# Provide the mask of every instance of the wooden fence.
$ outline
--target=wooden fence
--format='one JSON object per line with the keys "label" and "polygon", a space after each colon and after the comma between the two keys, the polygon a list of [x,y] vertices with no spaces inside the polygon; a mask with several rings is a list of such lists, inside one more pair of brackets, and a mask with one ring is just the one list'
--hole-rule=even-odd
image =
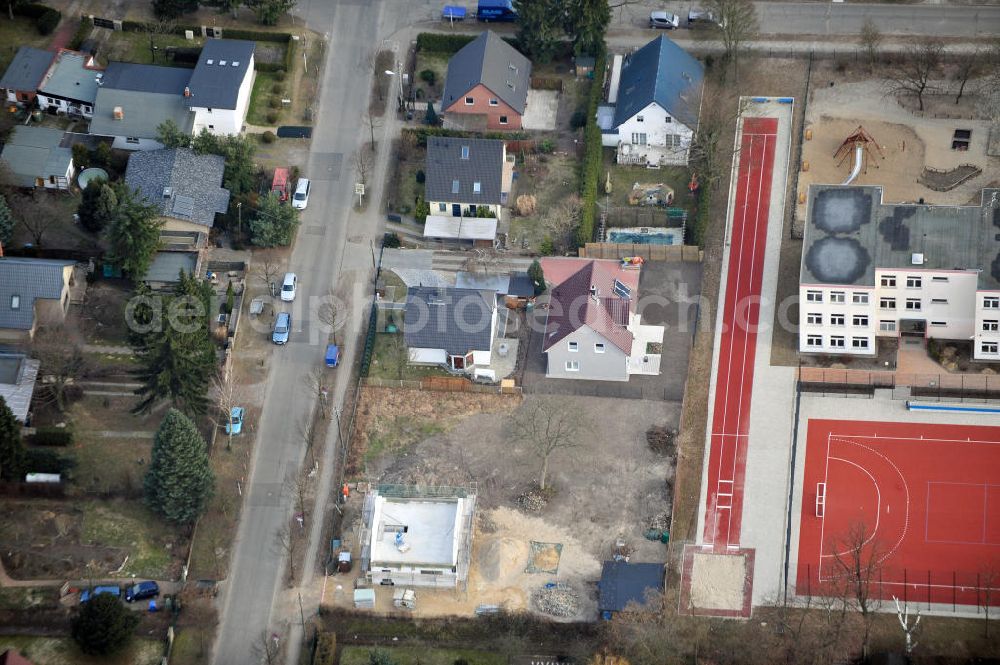
{"label": "wooden fence", "polygon": [[362,385],[366,386],[442,392],[467,392],[489,394],[522,394],[522,386],[486,385],[473,383],[468,379],[461,377],[430,376],[417,380],[397,380],[367,377],[362,380]]}
{"label": "wooden fence", "polygon": [[941,397],[981,399],[1000,398],[1000,375],[931,373],[910,373],[887,371],[875,371],[810,367],[799,367],[797,377],[802,389],[810,392],[832,390],[842,387],[848,390],[852,388],[885,389],[907,388],[910,395],[917,397]]}
{"label": "wooden fence", "polygon": [[579,256],[598,259],[620,259],[624,257],[641,257],[647,261],[663,262],[668,261],[693,262],[702,262],[703,254],[699,247],[691,245],[662,245],[623,243],[588,243],[583,247],[579,249]]}

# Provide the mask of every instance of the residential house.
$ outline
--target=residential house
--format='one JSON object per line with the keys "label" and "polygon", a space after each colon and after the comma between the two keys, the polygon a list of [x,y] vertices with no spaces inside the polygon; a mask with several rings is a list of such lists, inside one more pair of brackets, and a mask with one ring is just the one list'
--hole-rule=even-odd
{"label": "residential house", "polygon": [[203,47],[197,64],[183,93],[189,108],[194,114],[192,133],[198,134],[203,128],[216,135],[230,135],[242,132],[251,94],[254,76],[254,60],[255,42],[242,40],[209,39]]}
{"label": "residential house", "polygon": [[114,137],[112,148],[128,150],[153,150],[165,147],[157,140],[159,126],[171,119],[183,133],[192,134],[195,115],[188,106],[188,99],[183,95],[192,77],[192,69],[114,62],[108,65],[97,93],[89,132],[93,135]]}
{"label": "residential house", "polygon": [[32,339],[38,325],[54,325],[64,322],[70,303],[70,288],[73,283],[73,261],[26,258],[0,257],[0,341],[23,343]]}
{"label": "residential house", "polygon": [[29,105],[35,100],[39,86],[53,62],[56,55],[54,51],[40,49],[28,46],[21,46],[0,80],[0,87],[3,91],[7,102],[23,105]]}
{"label": "residential house", "polygon": [[493,349],[498,327],[498,316],[495,292],[482,290],[417,286],[408,288],[404,318],[404,339],[409,351],[410,364],[441,366],[451,371],[474,374],[476,369],[488,369],[491,365]]}
{"label": "residential house", "polygon": [[360,540],[362,544],[361,565],[366,578],[375,587],[415,586],[443,588],[456,588],[467,580],[470,566],[476,495],[461,488],[422,486],[381,485],[367,494],[364,500],[364,521]]}
{"label": "residential house", "polygon": [[41,361],[27,357],[24,353],[0,353],[0,395],[13,413],[16,419],[23,423],[27,421],[36,380]]}
{"label": "residential house", "polygon": [[884,203],[882,187],[813,185],[809,191],[800,276],[800,302],[799,349],[801,353],[876,356],[878,338],[929,339],[972,341],[973,359],[1000,361],[1000,214],[997,209],[1000,189],[984,189],[980,205],[948,206]]}
{"label": "residential house", "polygon": [[520,130],[526,107],[531,75],[531,64],[529,60],[492,31],[486,31],[456,53],[449,61],[441,105],[445,127],[479,130]]}
{"label": "residential house", "polygon": [[33,665],[32,662],[19,653],[16,649],[8,649],[1,654],[0,655],[0,665]]}
{"label": "residential house", "polygon": [[634,374],[659,375],[664,326],[643,325],[637,306],[640,269],[617,261],[552,257],[541,260],[541,264],[550,289],[542,349],[548,358],[546,376],[554,378],[626,381]]}
{"label": "residential house", "polygon": [[599,594],[598,609],[603,619],[610,620],[614,613],[623,611],[631,606],[638,609],[650,603],[654,611],[657,606],[656,598],[661,595],[665,587],[665,573],[663,564],[655,563],[632,563],[625,561],[604,561],[602,567],[602,574],[598,586]]}
{"label": "residential house", "polygon": [[89,54],[64,49],[60,49],[38,87],[37,101],[40,109],[57,113],[91,118],[98,89],[104,70],[96,65],[94,57]]}
{"label": "residential house", "polygon": [[163,230],[172,231],[207,232],[214,224],[215,215],[225,213],[228,208],[230,192],[221,186],[224,169],[224,160],[223,156],[208,154],[200,155],[187,148],[140,151],[132,154],[126,170],[125,181],[130,188],[139,190],[142,197],[159,208],[164,222]]}
{"label": "residential house", "polygon": [[477,217],[480,209],[488,210],[492,217],[499,218],[502,206],[507,205],[512,185],[514,165],[513,155],[508,159],[505,142],[499,140],[439,137],[428,137],[427,142],[427,153],[425,175],[425,199],[428,203],[431,216]]}
{"label": "residential house", "polygon": [[507,308],[514,309],[523,308],[529,300],[533,300],[535,296],[533,283],[526,271],[515,271],[508,274],[480,273],[474,272],[460,271],[456,273],[455,288],[487,290],[496,292],[498,298],[502,298]]}
{"label": "residential house", "polygon": [[665,36],[660,36],[626,58],[615,57],[609,85],[608,104],[599,107],[597,120],[602,132],[602,145],[617,148],[617,163],[622,164],[636,164],[650,167],[687,164],[692,140],[698,124],[704,74],[701,63]]}
{"label": "residential house", "polygon": [[66,190],[70,188],[75,171],[71,149],[61,146],[64,133],[59,129],[28,126],[17,126],[13,130],[9,139],[0,152],[0,158],[10,170],[17,186],[28,188],[41,188]]}

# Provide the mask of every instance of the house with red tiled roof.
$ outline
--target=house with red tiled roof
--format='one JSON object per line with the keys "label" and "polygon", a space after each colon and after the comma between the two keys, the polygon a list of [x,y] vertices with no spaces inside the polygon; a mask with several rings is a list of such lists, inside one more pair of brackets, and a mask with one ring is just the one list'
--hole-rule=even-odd
{"label": "house with red tiled roof", "polygon": [[33,665],[33,663],[22,655],[15,649],[8,649],[1,654],[0,655],[0,665]]}
{"label": "house with red tiled roof", "polygon": [[541,264],[550,291],[542,351],[547,355],[547,376],[551,378],[627,381],[632,374],[659,374],[664,326],[642,325],[638,305],[638,289],[641,266],[610,260],[554,258],[542,259]]}

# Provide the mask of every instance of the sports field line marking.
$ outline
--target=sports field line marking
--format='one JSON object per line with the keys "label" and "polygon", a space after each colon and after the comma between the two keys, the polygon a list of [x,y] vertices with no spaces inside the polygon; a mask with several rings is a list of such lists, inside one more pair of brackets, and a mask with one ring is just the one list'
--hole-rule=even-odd
{"label": "sports field line marking", "polygon": [[[859,547],[863,547],[873,541],[877,535],[880,522],[881,510],[881,491],[878,482],[872,474],[864,467],[850,460],[838,457],[827,457],[827,463],[831,460],[842,462],[849,464],[857,468],[867,475],[871,479],[876,491],[876,521],[871,534]],[[821,554],[821,556],[834,557],[841,556],[849,553],[849,549],[844,551],[825,555]]]}
{"label": "sports field line marking", "polygon": [[[945,481],[932,481],[927,481],[925,520],[925,541],[932,543],[962,545],[1000,546],[1000,543],[994,543],[987,540],[986,536],[988,532],[989,502],[989,492],[991,488],[1000,488],[1000,484],[986,483],[957,482]],[[959,540],[933,539],[929,538],[929,529],[931,498],[930,490],[932,485],[954,485],[966,487],[983,488],[983,512],[982,535],[981,540],[977,541]]]}
{"label": "sports field line marking", "polygon": [[[940,443],[970,443],[996,445],[1000,445],[1000,440],[976,440],[969,438],[954,439],[944,438],[930,438],[910,436],[885,436],[874,434],[847,434],[843,435],[836,435],[844,439],[855,438],[882,440],[888,440],[909,441],[915,443],[931,442]],[[988,426],[974,425],[973,427],[990,427]],[[912,423],[918,425],[922,423]]]}

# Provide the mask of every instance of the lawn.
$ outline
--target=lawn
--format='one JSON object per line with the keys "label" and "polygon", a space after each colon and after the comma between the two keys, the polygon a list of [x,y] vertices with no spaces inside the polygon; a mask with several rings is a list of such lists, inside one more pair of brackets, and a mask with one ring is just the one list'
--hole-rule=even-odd
{"label": "lawn", "polygon": [[[279,124],[285,111],[281,108],[273,108],[269,105],[271,98],[275,97],[280,100],[284,94],[285,89],[282,83],[282,92],[277,95],[273,94],[273,87],[278,82],[275,73],[257,71],[255,77],[250,100],[247,117],[247,123],[262,126],[269,126]],[[266,115],[272,111],[277,114],[278,118],[275,122],[269,122]]]}
{"label": "lawn", "polygon": [[184,539],[174,532],[175,528],[158,518],[140,500],[124,501],[95,501],[85,501],[80,535],[82,544],[121,548],[129,552],[129,558],[120,574],[125,576],[130,575],[155,579],[169,579],[175,575],[173,555],[182,556],[184,551]]}
{"label": "lawn", "polygon": [[[417,101],[424,100],[436,101],[441,98],[446,77],[449,58],[447,54],[418,51],[416,56],[414,88]],[[430,84],[422,78],[421,73],[426,70],[434,71],[434,85]]]}
{"label": "lawn", "polygon": [[[449,649],[418,647],[380,647],[377,649],[388,653],[391,661],[399,665],[452,665],[457,662],[464,661],[470,665],[506,665],[508,661],[507,657],[499,653],[466,649]],[[340,665],[368,665],[371,652],[375,647],[346,646],[341,650]]]}
{"label": "lawn", "polygon": [[369,376],[373,378],[389,380],[419,380],[426,376],[450,376],[446,371],[436,367],[404,365],[400,374],[399,364],[401,359],[405,362],[401,351],[396,346],[396,338],[399,337],[401,342],[402,333],[378,333],[375,338],[375,342]]}
{"label": "lawn", "polygon": [[12,60],[20,46],[32,46],[40,48],[46,48],[52,39],[52,35],[46,36],[39,35],[32,20],[21,17],[15,17],[13,21],[9,20],[5,10],[0,15],[0,44],[4,44],[0,49],[0,72],[5,71]]}
{"label": "lawn", "polygon": [[389,198],[388,205],[390,210],[405,215],[413,215],[416,199],[424,196],[425,188],[424,184],[417,181],[417,173],[424,170],[426,166],[426,149],[414,147],[412,156],[408,159],[397,159],[394,171],[394,181],[389,188]]}
{"label": "lawn", "polygon": [[197,48],[204,44],[205,39],[199,36],[192,40],[188,40],[182,35],[167,34],[153,36],[154,44],[158,49],[155,53],[155,59],[151,57],[149,36],[142,32],[111,31],[104,29],[95,29],[92,33],[92,37],[101,36],[106,36],[106,42],[103,48],[99,53],[98,58],[101,63],[106,65],[108,61],[115,61],[173,66],[166,56],[164,51],[168,47]]}
{"label": "lawn", "polygon": [[0,640],[0,654],[9,647],[17,650],[36,665],[158,665],[164,653],[165,646],[162,641],[149,639],[133,639],[129,647],[121,653],[114,656],[88,656],[79,651],[76,645],[70,638],[25,636],[21,635],[1,635]]}
{"label": "lawn", "polygon": [[[604,165],[602,170],[605,175],[610,171],[613,191],[610,195],[610,205],[628,207],[628,198],[634,183],[664,183],[673,189],[675,197],[671,207],[686,209],[692,215],[696,207],[696,201],[690,196],[688,188],[692,174],[686,166],[667,166],[656,169],[649,169],[639,166],[619,166],[614,163],[614,150],[604,150]],[[599,203],[603,202],[603,181],[599,193]]]}
{"label": "lawn", "polygon": [[83,492],[100,495],[107,494],[134,496],[141,492],[143,480],[151,455],[152,439],[138,438],[105,438],[90,434],[79,433],[76,438],[76,442],[72,451],[75,456],[77,465],[73,472],[73,488],[72,493]]}

